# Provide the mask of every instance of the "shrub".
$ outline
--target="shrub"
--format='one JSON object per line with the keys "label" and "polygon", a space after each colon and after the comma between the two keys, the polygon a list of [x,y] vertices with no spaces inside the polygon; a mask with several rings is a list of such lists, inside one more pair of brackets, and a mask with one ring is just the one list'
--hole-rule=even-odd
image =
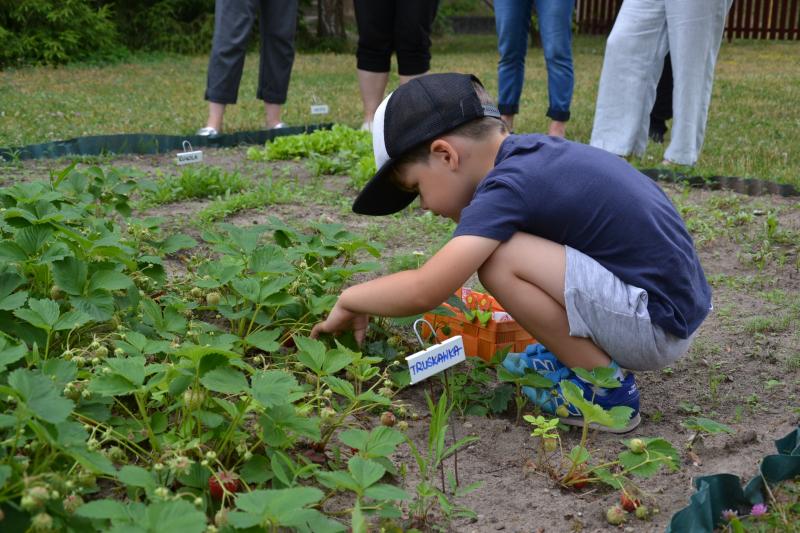
{"label": "shrub", "polygon": [[22,2],[15,0],[0,0],[0,39],[3,44],[0,48],[0,68],[23,64],[57,64],[118,54],[122,51],[114,24],[111,20],[111,11],[108,5],[98,7],[90,0],[26,0]]}
{"label": "shrub", "polygon": [[214,0],[102,0],[107,4],[114,5],[115,19],[122,42],[132,50],[158,51],[189,54],[204,54],[210,52],[214,26]]}

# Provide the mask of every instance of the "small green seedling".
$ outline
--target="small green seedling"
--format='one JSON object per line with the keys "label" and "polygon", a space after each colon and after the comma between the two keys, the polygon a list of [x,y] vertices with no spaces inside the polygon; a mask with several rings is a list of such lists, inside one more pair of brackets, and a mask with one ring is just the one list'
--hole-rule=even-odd
{"label": "small green seedling", "polygon": [[539,437],[538,463],[540,466],[544,464],[547,454],[555,452],[560,446],[560,437],[558,433],[559,418],[554,418],[548,419],[543,416],[524,415],[523,419],[533,425],[534,429],[530,436]]}
{"label": "small green seedling", "polygon": [[529,387],[539,389],[551,390],[555,383],[549,379],[530,369],[526,369],[526,373],[521,376],[514,374],[501,365],[497,367],[497,376],[500,381],[512,383],[515,387],[516,420],[516,424],[519,424],[522,416],[522,411],[528,399],[526,395],[523,391],[523,387]]}
{"label": "small green seedling", "polygon": [[699,417],[692,417],[682,422],[682,425],[693,432],[687,444],[686,449],[691,450],[698,440],[702,439],[704,435],[723,433],[733,434],[734,430],[730,427],[726,425],[707,418]]}

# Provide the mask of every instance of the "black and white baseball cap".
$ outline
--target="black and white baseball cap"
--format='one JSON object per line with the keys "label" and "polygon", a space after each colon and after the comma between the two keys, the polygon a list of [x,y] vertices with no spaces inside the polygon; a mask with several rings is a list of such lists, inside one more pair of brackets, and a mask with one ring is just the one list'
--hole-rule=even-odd
{"label": "black and white baseball cap", "polygon": [[482,104],[473,86],[473,82],[481,83],[474,75],[454,73],[425,75],[408,81],[384,99],[378,108],[372,125],[373,135],[373,148],[377,171],[356,198],[352,207],[354,212],[367,215],[387,215],[401,210],[410,204],[418,194],[398,189],[390,179],[391,169],[396,159],[423,142],[430,141],[472,120],[487,116],[501,119],[500,113],[495,106]]}

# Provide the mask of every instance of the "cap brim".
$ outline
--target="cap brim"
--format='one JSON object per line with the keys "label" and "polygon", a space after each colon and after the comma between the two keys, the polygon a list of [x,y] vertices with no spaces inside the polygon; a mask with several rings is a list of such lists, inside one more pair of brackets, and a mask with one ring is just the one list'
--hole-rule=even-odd
{"label": "cap brim", "polygon": [[353,203],[352,210],[358,214],[378,216],[391,214],[400,211],[406,207],[417,197],[417,193],[402,190],[392,183],[390,174],[393,160],[386,161],[361,191]]}

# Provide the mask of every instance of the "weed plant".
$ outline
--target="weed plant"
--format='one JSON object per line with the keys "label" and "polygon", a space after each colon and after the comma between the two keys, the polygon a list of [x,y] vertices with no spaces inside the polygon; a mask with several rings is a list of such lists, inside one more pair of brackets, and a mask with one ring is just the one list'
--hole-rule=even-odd
{"label": "weed plant", "polygon": [[150,182],[142,183],[141,188],[144,192],[140,208],[191,199],[214,198],[238,193],[252,186],[252,183],[237,172],[228,172],[216,167],[209,166],[189,167],[184,168],[177,176],[170,175],[164,176]]}

